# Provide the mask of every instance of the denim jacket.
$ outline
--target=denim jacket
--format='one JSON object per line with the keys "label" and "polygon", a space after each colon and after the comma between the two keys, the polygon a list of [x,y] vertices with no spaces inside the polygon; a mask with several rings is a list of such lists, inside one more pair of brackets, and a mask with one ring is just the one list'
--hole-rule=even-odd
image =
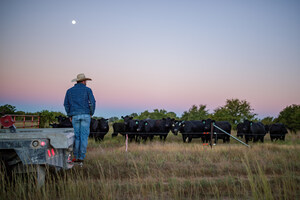
{"label": "denim jacket", "polygon": [[95,111],[95,99],[93,95],[92,90],[88,87],[81,83],[76,83],[72,88],[68,89],[65,96],[64,105],[66,112],[69,117],[76,115],[85,114],[93,115]]}

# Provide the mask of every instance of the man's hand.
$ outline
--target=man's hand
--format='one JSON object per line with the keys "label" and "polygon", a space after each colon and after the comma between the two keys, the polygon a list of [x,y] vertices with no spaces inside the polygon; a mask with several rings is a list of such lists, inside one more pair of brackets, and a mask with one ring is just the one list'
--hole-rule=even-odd
{"label": "man's hand", "polygon": [[70,122],[72,122],[72,117],[69,118]]}

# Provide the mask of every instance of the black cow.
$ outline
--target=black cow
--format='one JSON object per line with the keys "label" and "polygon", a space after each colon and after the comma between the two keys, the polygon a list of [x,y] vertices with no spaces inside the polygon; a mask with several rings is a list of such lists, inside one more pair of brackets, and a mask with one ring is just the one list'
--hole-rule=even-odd
{"label": "black cow", "polygon": [[175,121],[172,126],[172,129],[171,130],[174,135],[178,135],[179,131],[181,134],[183,130],[183,124],[181,124],[185,121],[183,121],[177,120],[179,121]]}
{"label": "black cow", "polygon": [[191,135],[189,138],[189,133],[190,135],[193,131],[193,128],[194,124],[190,121],[183,121],[177,125],[181,126],[180,130],[179,128],[181,134],[182,134],[183,143],[184,142],[191,142],[192,138]]}
{"label": "black cow", "polygon": [[165,141],[168,134],[172,127],[172,126],[174,119],[172,119],[168,117],[169,118],[164,118],[157,120],[152,119],[148,119],[144,120],[144,129],[150,139],[151,140],[152,140],[154,136],[160,136],[160,139]]}
{"label": "black cow", "polygon": [[238,124],[237,125],[237,137],[239,137],[243,138],[244,134],[243,133],[243,125],[244,124],[240,123]]}
{"label": "black cow", "polygon": [[204,125],[202,121],[198,120],[194,120],[190,121],[179,121],[174,124],[173,130],[175,135],[177,135],[179,131],[182,135],[183,142],[191,142],[193,138],[202,138],[202,141],[204,141],[203,134],[202,134],[204,130]]}
{"label": "black cow", "polygon": [[130,138],[130,143],[134,138],[137,142],[136,132],[137,134],[137,129],[139,124],[139,120],[133,120],[133,117],[131,117],[127,115],[128,116],[123,117],[122,115],[121,118],[124,119],[125,129],[125,133],[131,133],[129,134],[128,135],[129,140]]}
{"label": "black cow", "polygon": [[146,119],[144,120],[145,128],[145,132],[150,133],[154,133],[156,130],[156,120],[152,119]]}
{"label": "black cow", "polygon": [[113,126],[113,130],[112,137],[116,137],[118,134],[119,133],[124,136],[125,136],[125,124],[123,123],[114,123]]}
{"label": "black cow", "polygon": [[61,116],[57,116],[59,117],[55,117],[57,118],[59,123],[59,127],[64,128],[72,128],[73,126],[71,120],[70,122],[70,118],[65,117]]}
{"label": "black cow", "polygon": [[[217,121],[210,119],[206,119],[208,120],[203,120],[204,125],[204,131],[209,132],[211,132],[211,125],[212,123],[225,131],[229,134],[231,134],[231,124],[229,122],[225,121]],[[223,143],[229,143],[230,141],[230,136],[225,133],[219,129],[215,127],[213,127],[213,132],[215,133],[214,135],[215,143],[217,143],[218,139],[223,139]]]}
{"label": "black cow", "polygon": [[101,118],[99,119],[91,119],[90,128],[90,133],[89,137],[95,139],[95,141],[101,141],[103,140],[105,135],[107,134],[109,130],[108,119]]}
{"label": "black cow", "polygon": [[191,122],[193,125],[192,129],[192,133],[195,133],[193,134],[189,134],[188,137],[189,142],[193,141],[192,140],[192,138],[201,138],[202,140],[202,142],[208,142],[210,139],[210,135],[204,134],[203,135],[204,131],[204,125],[203,120],[192,120]]}
{"label": "black cow", "polygon": [[238,126],[238,132],[244,135],[246,143],[247,143],[252,140],[254,141],[252,142],[256,142],[260,140],[262,142],[264,142],[264,137],[266,133],[265,126],[260,122],[254,122],[247,120],[246,120]]}
{"label": "black cow", "polygon": [[275,138],[275,142],[277,140],[283,140],[283,141],[285,140],[285,136],[288,132],[284,124],[280,123],[274,123],[276,124],[272,124],[269,128],[270,136],[272,142]]}
{"label": "black cow", "polygon": [[138,125],[136,139],[136,141],[140,141],[140,139],[143,139],[145,142],[149,136],[150,140],[154,139],[153,138],[153,137],[154,136],[150,135],[147,134],[145,129],[145,125],[147,126],[148,124],[149,123],[145,121],[147,120],[139,120]]}
{"label": "black cow", "polygon": [[125,126],[128,126],[129,121],[133,119],[134,118],[127,115],[125,117],[121,116],[121,117],[124,121]]}
{"label": "black cow", "polygon": [[54,117],[58,120],[58,124],[56,123],[50,124],[48,124],[54,128],[72,128],[73,126],[71,120],[70,122],[70,118],[65,117],[60,115],[61,116],[58,116]]}
{"label": "black cow", "polygon": [[144,122],[144,129],[145,133],[144,138],[147,137],[149,137],[151,141],[152,139],[153,141],[154,135],[155,137],[155,132],[159,131],[158,130],[158,124],[157,120],[151,119],[145,119]]}
{"label": "black cow", "polygon": [[165,142],[167,135],[168,137],[168,134],[172,128],[172,125],[175,119],[173,118],[168,117],[166,118],[162,118],[162,122],[160,124],[159,131],[162,133],[164,133],[160,135],[160,139],[162,140],[162,138]]}
{"label": "black cow", "polygon": [[137,130],[138,133],[144,133],[145,131],[145,120],[139,120],[139,122]]}
{"label": "black cow", "polygon": [[174,120],[172,123],[172,124],[170,129],[173,134],[176,135],[178,134],[178,130],[177,132],[175,132],[175,128],[177,124],[178,126],[179,120]]}

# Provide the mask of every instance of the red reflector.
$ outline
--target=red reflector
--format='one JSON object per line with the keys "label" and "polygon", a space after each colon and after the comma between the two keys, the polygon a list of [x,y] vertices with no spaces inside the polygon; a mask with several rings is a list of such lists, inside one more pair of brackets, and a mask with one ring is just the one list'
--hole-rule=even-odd
{"label": "red reflector", "polygon": [[43,140],[41,143],[41,146],[45,146],[46,144]]}
{"label": "red reflector", "polygon": [[55,156],[55,154],[54,149],[51,149],[52,155]]}
{"label": "red reflector", "polygon": [[48,152],[48,156],[51,157],[51,153],[49,149]]}

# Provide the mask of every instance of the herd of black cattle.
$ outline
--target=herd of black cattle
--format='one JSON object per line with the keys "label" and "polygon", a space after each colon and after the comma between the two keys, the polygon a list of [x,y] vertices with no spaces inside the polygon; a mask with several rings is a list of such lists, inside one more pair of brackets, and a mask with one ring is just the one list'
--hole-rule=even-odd
{"label": "herd of black cattle", "polygon": [[[134,140],[138,142],[142,140],[145,141],[148,139],[153,140],[154,136],[159,136],[161,140],[165,141],[170,131],[175,135],[182,134],[183,142],[191,142],[193,138],[201,138],[203,143],[208,143],[213,139],[215,144],[219,139],[223,139],[223,143],[229,143],[231,131],[232,128],[230,123],[226,121],[215,121],[210,119],[185,121],[168,118],[164,118],[157,120],[152,119],[138,120],[128,116],[122,117],[124,122],[113,124],[113,129],[112,138],[120,134],[124,136],[128,135],[130,141]],[[278,140],[285,140],[285,136],[288,132],[284,124],[280,123],[276,123],[271,125],[265,125],[260,122],[253,122],[245,119],[244,122],[237,125],[237,137],[245,138],[246,144],[250,141],[257,142],[259,141],[264,142],[265,135],[269,132],[271,141]],[[92,119],[90,127],[90,137],[95,139],[97,141],[102,141],[109,130],[108,119],[100,118],[102,119]],[[68,118],[61,116],[57,117],[59,123],[49,124],[54,128],[67,128],[72,127],[72,124]],[[211,130],[214,134],[211,135]]]}

